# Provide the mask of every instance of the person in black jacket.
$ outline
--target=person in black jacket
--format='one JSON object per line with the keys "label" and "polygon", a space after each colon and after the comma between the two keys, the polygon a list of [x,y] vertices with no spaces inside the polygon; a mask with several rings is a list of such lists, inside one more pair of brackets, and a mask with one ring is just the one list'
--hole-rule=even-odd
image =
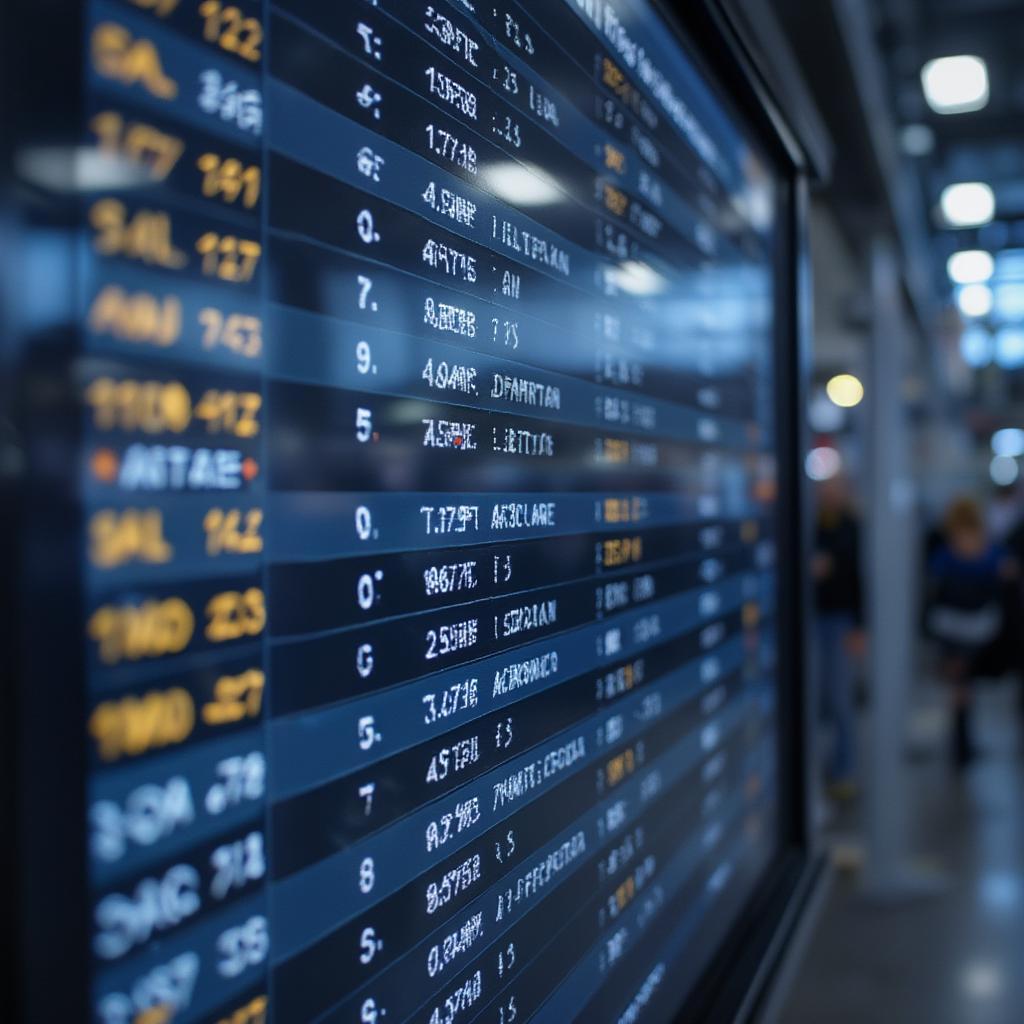
{"label": "person in black jacket", "polygon": [[848,496],[845,480],[835,477],[821,484],[819,490],[812,573],[815,605],[814,636],[819,700],[823,725],[831,734],[831,747],[826,766],[826,775],[831,795],[847,799],[856,792],[854,772],[856,765],[854,696],[854,664],[864,650],[863,611],[860,560],[860,524]]}

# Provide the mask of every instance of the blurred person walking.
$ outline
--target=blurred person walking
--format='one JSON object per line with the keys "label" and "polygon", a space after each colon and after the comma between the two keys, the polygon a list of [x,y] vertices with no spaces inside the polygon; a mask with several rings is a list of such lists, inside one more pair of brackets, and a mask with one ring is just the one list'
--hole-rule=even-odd
{"label": "blurred person walking", "polygon": [[956,767],[963,768],[974,754],[971,732],[972,681],[981,671],[1004,630],[1008,604],[1007,594],[1016,576],[1015,564],[1004,545],[991,541],[980,506],[972,498],[960,498],[951,503],[944,518],[943,540],[931,557],[928,568],[928,594],[926,606],[926,626],[929,634],[939,643],[942,673],[950,688],[952,711],[952,755]]}
{"label": "blurred person walking", "polygon": [[839,799],[849,799],[856,794],[855,772],[856,764],[854,681],[855,661],[863,655],[864,643],[862,590],[860,566],[860,523],[848,495],[846,481],[838,476],[822,483],[819,489],[812,573],[815,603],[814,630],[818,695],[822,722],[830,737],[831,748],[826,761],[826,779],[829,795]]}

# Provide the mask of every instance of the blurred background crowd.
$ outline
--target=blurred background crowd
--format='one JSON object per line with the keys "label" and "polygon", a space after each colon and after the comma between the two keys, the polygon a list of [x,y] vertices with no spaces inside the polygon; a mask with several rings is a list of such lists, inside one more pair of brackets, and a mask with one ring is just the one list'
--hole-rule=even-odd
{"label": "blurred background crowd", "polygon": [[[1024,20],[1021,0],[781,0],[771,5],[779,31],[761,33],[766,53],[788,46],[807,92],[806,118],[825,134],[827,174],[809,199],[812,278],[808,305],[813,327],[805,470],[813,496],[811,565],[813,621],[808,637],[819,721],[817,812],[837,876],[780,1019],[788,1024],[886,1021],[1012,1023],[1024,1019],[1024,622],[1024,354],[1024,72],[1019,56]],[[751,19],[757,3],[738,3]]]}

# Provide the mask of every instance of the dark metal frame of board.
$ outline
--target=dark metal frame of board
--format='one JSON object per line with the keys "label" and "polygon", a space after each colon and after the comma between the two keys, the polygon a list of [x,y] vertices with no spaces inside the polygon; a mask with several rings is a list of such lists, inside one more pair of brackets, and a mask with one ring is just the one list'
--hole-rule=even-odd
{"label": "dark metal frame of board", "polygon": [[[14,969],[13,1020],[37,1022],[88,1020],[88,924],[84,835],[86,758],[82,669],[75,647],[59,638],[77,635],[80,607],[78,538],[81,526],[74,481],[51,467],[72,464],[69,451],[54,459],[54,445],[73,445],[78,432],[71,353],[77,339],[73,320],[25,348],[19,344],[20,325],[12,298],[20,286],[19,231],[27,227],[52,231],[72,285],[75,269],[70,237],[80,213],[76,198],[27,187],[17,176],[17,153],[27,144],[73,146],[82,103],[81,69],[82,5],[56,0],[13,0],[0,6],[0,410],[0,542],[2,553],[0,637],[5,708],[0,725],[4,780],[1,810],[5,836],[0,863],[10,881],[3,888],[3,937]],[[813,718],[808,712],[804,642],[807,601],[803,572],[807,520],[799,465],[808,337],[808,261],[805,236],[808,182],[822,171],[813,154],[820,140],[797,134],[794,108],[803,98],[784,94],[728,0],[653,0],[653,6],[690,41],[687,51],[727,96],[772,160],[782,186],[775,345],[779,452],[779,628],[780,844],[775,858],[676,1018],[679,1022],[752,1020],[763,1005],[788,944],[823,873],[808,814]],[[665,986],[666,1009],[673,1007],[671,986]]]}

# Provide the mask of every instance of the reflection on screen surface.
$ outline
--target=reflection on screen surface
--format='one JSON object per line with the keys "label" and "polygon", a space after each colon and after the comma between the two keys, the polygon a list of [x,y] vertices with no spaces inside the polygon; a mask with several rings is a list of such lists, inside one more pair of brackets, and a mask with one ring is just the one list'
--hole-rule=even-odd
{"label": "reflection on screen surface", "polygon": [[[76,350],[69,357],[81,402],[74,451],[82,563],[91,1007],[102,1024],[318,1022],[457,1024],[669,1020],[684,1003],[777,847],[774,311],[778,183],[743,123],[671,29],[641,0],[434,1],[89,0],[82,63],[86,102],[73,169],[82,211],[75,258]],[[53,179],[52,156],[29,153],[26,174]],[[29,331],[50,304],[24,298]]]}

